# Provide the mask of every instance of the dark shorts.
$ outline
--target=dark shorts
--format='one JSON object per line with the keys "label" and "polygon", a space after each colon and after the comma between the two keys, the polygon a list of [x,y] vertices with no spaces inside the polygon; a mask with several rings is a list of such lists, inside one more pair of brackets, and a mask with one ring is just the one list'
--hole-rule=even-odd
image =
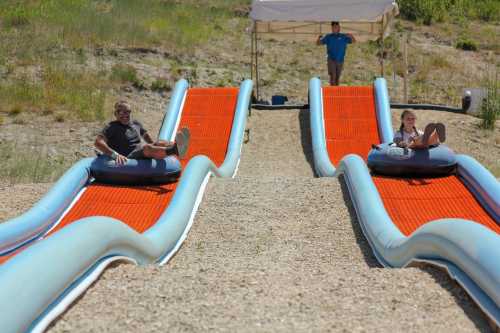
{"label": "dark shorts", "polygon": [[146,157],[144,155],[144,150],[143,152],[144,146],[145,145],[139,145],[138,147],[126,156],[127,158],[132,159],[146,159]]}
{"label": "dark shorts", "polygon": [[[144,148],[146,144],[145,143],[141,143],[141,144],[137,146],[137,148],[127,155],[127,158],[134,159],[146,159],[150,158],[144,155]],[[158,146],[165,147],[171,149],[173,149],[173,143],[166,141],[160,140],[153,143],[154,146]],[[167,155],[169,154],[173,154],[173,151],[171,151],[167,150]]]}

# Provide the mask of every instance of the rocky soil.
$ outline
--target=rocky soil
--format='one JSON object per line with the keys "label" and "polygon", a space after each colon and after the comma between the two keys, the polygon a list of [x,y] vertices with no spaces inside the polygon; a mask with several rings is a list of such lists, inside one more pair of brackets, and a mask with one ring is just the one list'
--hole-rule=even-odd
{"label": "rocky soil", "polygon": [[[305,111],[254,112],[248,125],[251,129],[250,142],[245,145],[237,179],[211,179],[190,234],[178,254],[165,267],[121,265],[108,269],[97,283],[50,328],[51,332],[100,332],[139,331],[150,332],[162,330],[179,331],[238,331],[242,332],[265,331],[448,331],[488,331],[489,327],[485,317],[460,287],[444,273],[432,267],[416,267],[404,269],[384,269],[378,264],[361,232],[344,185],[340,180],[314,178],[310,162],[309,135]],[[22,194],[20,198],[28,204],[49,185],[20,185],[0,190],[1,202],[12,196]],[[7,201],[13,215],[24,208]]]}

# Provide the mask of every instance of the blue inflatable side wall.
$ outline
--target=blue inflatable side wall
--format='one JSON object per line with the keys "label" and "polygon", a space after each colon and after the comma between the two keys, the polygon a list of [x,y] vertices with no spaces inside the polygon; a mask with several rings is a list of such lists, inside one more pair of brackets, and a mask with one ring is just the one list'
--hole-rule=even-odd
{"label": "blue inflatable side wall", "polygon": [[[143,234],[138,233],[119,221],[111,218],[97,216],[83,219],[64,228],[46,240],[34,244],[0,266],[0,320],[3,332],[42,331],[55,318],[96,279],[101,271],[114,260],[128,260],[139,264],[158,263],[165,263],[177,250],[187,234],[210,174],[222,177],[229,177],[233,175],[239,160],[252,88],[252,81],[246,79],[241,85],[227,154],[223,164],[218,170],[206,156],[196,156],[190,160],[183,173],[171,203],[155,225]],[[169,112],[160,131],[160,139],[168,139],[176,129],[180,110],[176,110],[174,104],[180,107],[188,84],[183,80],[177,84],[170,103]],[[61,183],[66,175],[59,182],[61,187],[69,186],[75,189],[64,194],[68,196],[65,202],[69,202],[79,186]],[[88,172],[89,159],[77,167]],[[54,212],[58,211],[49,202],[44,207]],[[77,184],[85,183],[87,179],[80,177]],[[13,298],[19,306],[11,306]],[[178,116],[171,116],[170,111]],[[22,286],[21,293],[18,286]]]}
{"label": "blue inflatable side wall", "polygon": [[325,131],[323,107],[323,103],[321,82],[319,78],[312,78],[309,83],[309,94],[310,116],[310,121],[312,141],[313,156],[315,169],[316,174],[321,177],[333,177],[335,173],[335,168],[331,162],[328,153],[326,145]]}
{"label": "blue inflatable side wall", "polygon": [[[459,219],[444,219],[425,224],[409,237],[405,237],[394,224],[389,217],[365,163],[361,157],[352,154],[344,157],[334,175],[343,176],[356,210],[362,230],[371,246],[378,261],[386,267],[405,267],[413,262],[424,261],[447,269],[451,277],[457,280],[479,305],[496,323],[500,324],[500,243],[499,235],[479,224]],[[494,219],[499,224],[500,196],[500,184],[486,169],[471,157],[460,155],[457,158],[459,176]],[[317,173],[321,176],[330,176],[335,169],[325,161],[328,157],[324,140],[324,124],[322,120],[321,86],[319,80],[313,78],[310,83],[311,125],[314,159]],[[387,88],[384,78],[375,80],[375,90],[377,119],[381,138],[384,143],[392,142],[393,134]]]}

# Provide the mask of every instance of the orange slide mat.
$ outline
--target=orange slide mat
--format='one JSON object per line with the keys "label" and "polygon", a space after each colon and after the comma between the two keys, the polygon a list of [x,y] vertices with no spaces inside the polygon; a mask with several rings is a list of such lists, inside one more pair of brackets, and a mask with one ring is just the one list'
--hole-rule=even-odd
{"label": "orange slide mat", "polygon": [[[500,234],[500,227],[484,209],[457,176],[451,176],[439,178],[394,178],[374,176],[373,180],[382,198],[385,208],[394,223],[404,235],[409,236],[420,226],[434,220],[444,218],[458,218],[475,221],[489,228],[495,232]],[[372,144],[380,143],[376,116],[374,92],[373,87],[323,87],[323,103],[327,149],[332,163],[336,166],[344,156],[350,153],[358,154],[366,160]]]}
{"label": "orange slide mat", "polygon": [[[52,230],[51,234],[64,227],[82,218],[93,216],[108,216],[122,221],[141,234],[155,224],[168,205],[176,189],[177,183],[154,186],[133,187],[127,186],[114,186],[95,183],[88,186],[82,195],[58,225]],[[191,135],[190,144],[187,154],[181,162],[184,167],[192,156],[200,154],[208,156],[219,167],[224,161],[231,132],[239,88],[192,88],[187,91],[187,96],[183,108],[179,127],[189,127]],[[13,254],[0,257],[0,263],[6,261]]]}
{"label": "orange slide mat", "polygon": [[372,145],[380,142],[376,117],[374,91],[373,87],[327,87],[323,88],[323,93],[325,132],[327,149],[330,159],[334,165],[338,165],[341,159],[346,155],[352,153],[356,154],[366,159]]}
{"label": "orange slide mat", "polygon": [[381,196],[388,214],[403,234],[407,236],[411,234],[422,225],[433,220],[445,218],[459,218],[473,221],[489,228],[495,232],[500,234],[500,227],[484,209],[458,177],[453,175],[448,177],[419,179],[392,178],[377,176],[372,178]]}

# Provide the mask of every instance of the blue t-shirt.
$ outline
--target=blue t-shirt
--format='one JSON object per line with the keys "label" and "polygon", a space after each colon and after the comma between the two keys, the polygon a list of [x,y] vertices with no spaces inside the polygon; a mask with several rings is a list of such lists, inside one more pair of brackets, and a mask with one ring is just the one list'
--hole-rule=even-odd
{"label": "blue t-shirt", "polygon": [[346,51],[347,45],[352,43],[352,39],[345,34],[339,33],[330,33],[321,38],[320,42],[327,46],[327,50],[328,58],[337,62],[343,63]]}

